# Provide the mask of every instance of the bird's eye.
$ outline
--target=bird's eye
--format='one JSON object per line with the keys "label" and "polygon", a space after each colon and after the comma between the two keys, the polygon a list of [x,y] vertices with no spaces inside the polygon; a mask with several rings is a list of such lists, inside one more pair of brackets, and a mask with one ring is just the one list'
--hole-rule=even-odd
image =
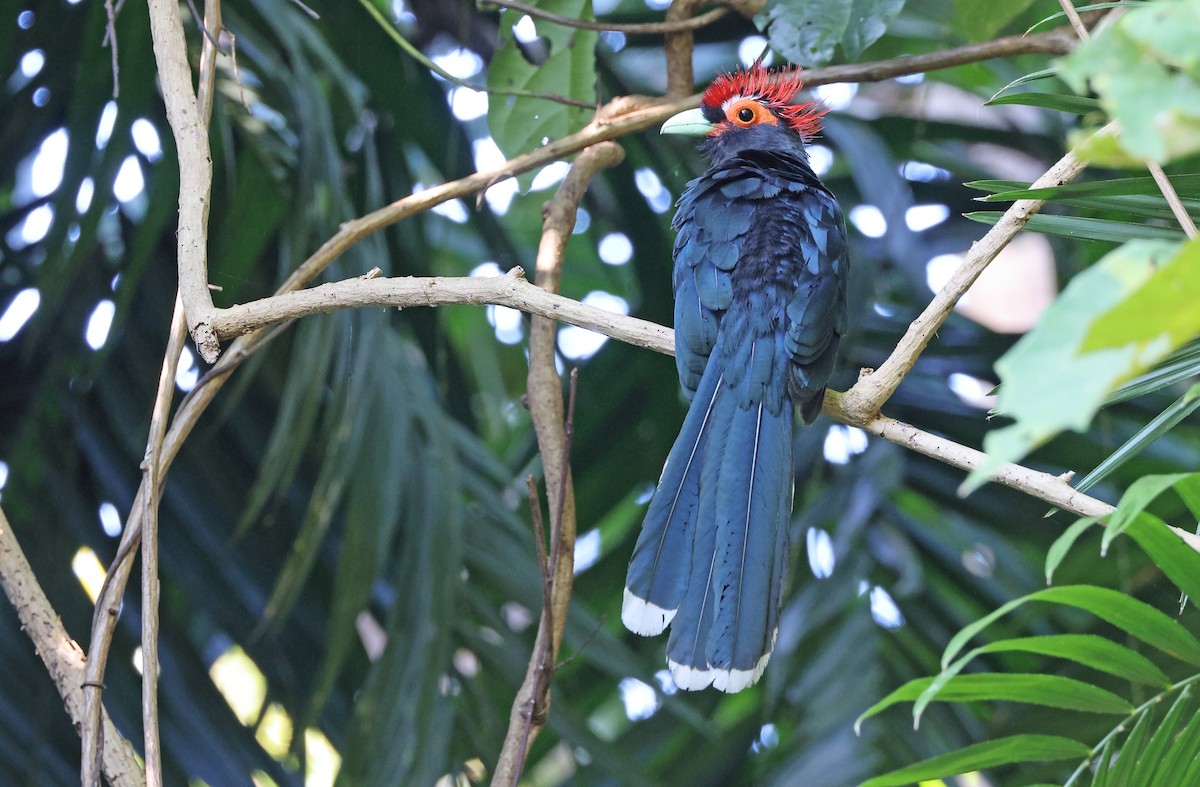
{"label": "bird's eye", "polygon": [[737,119],[744,123],[750,123],[754,118],[754,113],[749,107],[743,107],[737,112]]}

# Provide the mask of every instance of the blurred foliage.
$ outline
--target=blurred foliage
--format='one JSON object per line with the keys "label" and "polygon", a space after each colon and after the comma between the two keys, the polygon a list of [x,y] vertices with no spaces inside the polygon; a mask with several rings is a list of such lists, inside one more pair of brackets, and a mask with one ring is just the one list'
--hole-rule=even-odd
{"label": "blurred foliage", "polygon": [[[433,784],[441,775],[490,772],[529,653],[540,594],[523,478],[540,470],[523,395],[523,321],[500,309],[464,306],[405,310],[362,309],[302,320],[244,365],[202,420],[171,470],[162,506],[162,729],[169,784],[304,783],[306,730],[320,730],[340,755],[342,784]],[[1042,586],[1047,553],[1072,519],[1011,490],[988,485],[964,500],[955,494],[962,472],[823,420],[797,434],[793,574],[774,659],[760,686],[738,695],[673,694],[661,684],[664,641],[632,637],[619,625],[620,588],[645,501],[684,412],[671,360],[610,341],[583,358],[577,330],[562,329],[563,366],[581,368],[572,452],[583,554],[549,726],[532,750],[530,784],[845,785],[971,745],[1025,754],[987,761],[992,785],[1066,780],[1079,760],[1038,763],[1031,751],[1079,752],[1043,739],[1067,729],[1089,749],[1112,741],[1113,716],[1010,702],[935,702],[917,730],[898,707],[881,712],[854,735],[853,720],[898,686],[936,674],[954,633]],[[177,175],[144,12],[129,4],[116,20],[120,93],[115,100],[104,3],[4,3],[0,28],[0,312],[36,290],[37,311],[0,349],[0,459],[4,464],[2,503],[46,591],[72,634],[85,640],[92,609],[71,564],[82,547],[109,562],[117,544],[100,513],[132,504],[173,300]],[[264,296],[344,222],[411,193],[499,163],[485,116],[503,105],[520,131],[557,106],[491,97],[440,80],[405,55],[360,4],[309,0],[319,20],[288,0],[226,2],[224,20],[237,37],[237,70],[223,58],[213,122],[210,276],[220,306]],[[967,249],[982,229],[966,218],[980,192],[961,184],[984,180],[1020,190],[1062,155],[1070,131],[1097,123],[1092,104],[1081,117],[1038,106],[982,106],[1009,84],[1051,68],[1051,57],[1025,54],[877,84],[822,90],[834,111],[813,155],[852,219],[852,321],[835,387],[851,385],[859,368],[877,366],[931,296],[928,261]],[[649,131],[622,139],[627,161],[594,182],[567,250],[564,295],[623,300],[632,315],[670,322],[670,205],[702,165],[694,151]],[[462,275],[533,263],[544,201],[561,167],[544,169],[521,194],[502,181],[477,205],[455,202],[397,224],[352,248],[325,275]],[[1060,435],[1027,459],[1050,473],[1092,470],[1137,434],[1147,439],[1091,489],[1111,501],[1142,476],[1195,470],[1200,436],[1193,418],[1144,431],[1186,393],[1199,364],[1192,346],[1111,396],[1085,432]],[[9,679],[0,682],[0,783],[76,784],[79,740],[9,606],[0,604],[0,660]],[[993,364],[1017,339],[953,315],[887,406],[888,414],[975,447],[988,429],[986,400],[954,392],[994,384]],[[1184,557],[1140,516],[1102,558],[1098,528],[1077,528],[1055,567],[1055,582],[1105,589],[1196,629],[1194,604],[1177,616]],[[909,0],[859,61],[935,50],[1024,30],[1059,10],[1055,1]],[[479,84],[500,78],[484,61],[511,29],[511,16],[455,2],[374,4],[448,70]],[[569,82],[585,98],[661,93],[665,82],[661,36],[600,33],[592,77]],[[1036,650],[995,648],[977,654],[961,674],[1035,674],[1088,684],[1138,706],[1150,698],[1130,678]],[[1134,650],[1114,622],[1063,603],[1019,606],[987,627],[987,644],[1044,636],[1096,636]],[[1174,231],[1160,198],[1140,185],[1129,191],[1063,192],[1045,216]],[[121,730],[141,742],[137,647],[139,594],[128,593],[106,680],[106,704]],[[697,33],[697,82],[763,49],[753,22],[732,15]],[[208,673],[214,661],[239,645],[264,674],[265,696],[244,726]],[[1063,286],[1113,249],[1111,235],[1051,236],[1056,278]],[[1162,495],[1143,514],[1190,528],[1196,516],[1179,497]],[[661,10],[624,0],[603,4],[602,18],[626,22],[661,20]],[[1154,649],[1139,652],[1177,686],[1191,668]],[[1040,95],[1070,95],[1052,73],[1017,86]],[[1139,722],[1130,751],[1159,751],[1168,744]],[[61,128],[66,145],[60,181],[43,143]],[[272,743],[269,707],[285,710],[293,731]],[[1171,729],[1197,734],[1181,690]],[[567,32],[536,21],[553,58]],[[204,370],[189,353],[179,383],[187,389]],[[1195,160],[1180,159],[1167,172],[1194,178]],[[1095,169],[1084,180],[1104,184],[1122,175]],[[202,34],[187,23],[194,63]]]}

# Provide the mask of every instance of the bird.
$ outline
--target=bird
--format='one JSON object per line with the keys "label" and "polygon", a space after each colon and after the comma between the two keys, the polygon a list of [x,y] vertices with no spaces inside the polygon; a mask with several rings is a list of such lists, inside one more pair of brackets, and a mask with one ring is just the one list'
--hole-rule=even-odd
{"label": "bird", "polygon": [[674,684],[684,690],[740,691],[758,682],[774,649],[785,586],[794,485],[792,460],[795,411],[806,426],[817,419],[847,321],[846,291],[849,267],[845,223],[838,201],[813,171],[807,146],[818,133],[825,110],[818,102],[792,103],[804,85],[801,69],[791,66],[772,72],[760,63],[718,75],[703,93],[699,107],[672,116],[660,133],[696,136],[711,165],[680,196],[672,225],[677,234],[673,252],[674,336],[677,373],[690,405],[650,502],[630,561],[622,606],[622,623],[636,635],[655,636],[670,628],[665,654]]}

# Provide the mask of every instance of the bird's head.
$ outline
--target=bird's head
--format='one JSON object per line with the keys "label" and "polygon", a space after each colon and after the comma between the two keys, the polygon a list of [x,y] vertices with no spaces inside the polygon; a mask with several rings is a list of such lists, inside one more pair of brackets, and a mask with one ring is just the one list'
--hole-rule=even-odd
{"label": "bird's head", "polygon": [[828,111],[817,102],[791,103],[803,86],[801,69],[793,67],[772,71],[757,63],[749,68],[719,75],[704,92],[699,107],[673,116],[662,127],[661,134],[677,134],[706,137],[702,147],[716,160],[745,149],[791,149],[803,154],[803,145],[819,133],[822,116]]}

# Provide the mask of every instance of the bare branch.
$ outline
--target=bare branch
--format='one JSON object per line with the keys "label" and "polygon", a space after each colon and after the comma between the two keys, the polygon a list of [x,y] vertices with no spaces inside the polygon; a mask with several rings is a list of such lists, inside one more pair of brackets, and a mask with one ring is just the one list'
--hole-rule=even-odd
{"label": "bare branch", "polygon": [[142,463],[143,483],[151,493],[144,497],[142,552],[142,622],[141,641],[143,658],[142,679],[142,709],[144,733],[144,754],[147,784],[151,787],[161,787],[163,781],[157,698],[159,621],[158,534],[158,514],[162,473],[161,452],[170,410],[178,361],[184,344],[186,324],[181,296],[177,293],[169,339],[163,362],[151,420],[146,456]]}
{"label": "bare branch", "polygon": [[[964,470],[971,471],[984,463],[987,458],[985,453],[881,415],[862,421],[844,407],[845,394],[828,390],[823,405],[823,413],[837,421],[856,426],[896,444]],[[1081,516],[1108,517],[1114,510],[1113,506],[1075,490],[1064,478],[1008,463],[997,470],[991,480],[1018,490]]]}
{"label": "bare branch", "polygon": [[531,17],[545,20],[562,26],[586,30],[619,32],[631,34],[661,34],[696,30],[718,20],[728,13],[729,8],[715,8],[703,14],[676,22],[622,23],[581,20],[556,14],[517,0],[486,0],[486,5],[506,8],[518,11]]}
{"label": "bare branch", "polygon": [[[38,582],[2,509],[0,509],[0,583],[17,614],[23,630],[31,640],[64,702],[67,712],[75,725],[81,727],[84,714],[84,690],[86,658],[81,648],[69,635]],[[145,784],[135,751],[130,743],[117,730],[106,712],[101,712],[103,747],[97,751],[98,769],[113,787],[140,787]]]}
{"label": "bare branch", "polygon": [[[225,312],[236,320],[218,325],[223,332],[258,327],[274,320],[289,319],[351,306],[400,306],[458,304],[491,304],[502,305],[593,330],[632,345],[668,354],[673,354],[673,330],[650,322],[605,311],[564,297],[547,293],[525,281],[520,267],[500,277],[422,278],[413,277],[342,281],[233,308]],[[828,392],[823,412],[839,422],[853,425],[962,469],[972,470],[982,453],[877,414],[879,410],[852,406],[846,401],[855,389],[843,394]],[[1077,493],[1054,476],[1006,464],[993,480],[1020,490],[1082,516],[1097,515],[1097,511],[1111,508],[1099,500]],[[921,317],[910,326],[910,334],[927,324]],[[950,295],[939,294],[927,311],[942,311],[932,307]],[[915,340],[907,334],[899,346],[912,347]],[[887,371],[883,367],[863,380],[869,380]]]}
{"label": "bare branch", "polygon": [[[516,787],[528,750],[544,725],[549,706],[549,691],[567,617],[573,578],[576,527],[574,498],[568,458],[570,437],[563,427],[564,411],[561,382],[555,366],[557,328],[554,315],[535,316],[531,323],[527,398],[543,464],[548,503],[552,518],[549,570],[553,576],[550,605],[543,608],[532,654],[524,680],[514,699],[506,737],[492,782],[494,787]],[[575,224],[578,208],[588,185],[597,172],[622,162],[625,152],[615,143],[604,142],[588,148],[577,158],[555,196],[543,209],[543,229],[537,257],[537,286],[526,283],[519,271],[500,278],[541,294],[537,297],[564,299],[556,295],[561,277],[565,249]]]}

